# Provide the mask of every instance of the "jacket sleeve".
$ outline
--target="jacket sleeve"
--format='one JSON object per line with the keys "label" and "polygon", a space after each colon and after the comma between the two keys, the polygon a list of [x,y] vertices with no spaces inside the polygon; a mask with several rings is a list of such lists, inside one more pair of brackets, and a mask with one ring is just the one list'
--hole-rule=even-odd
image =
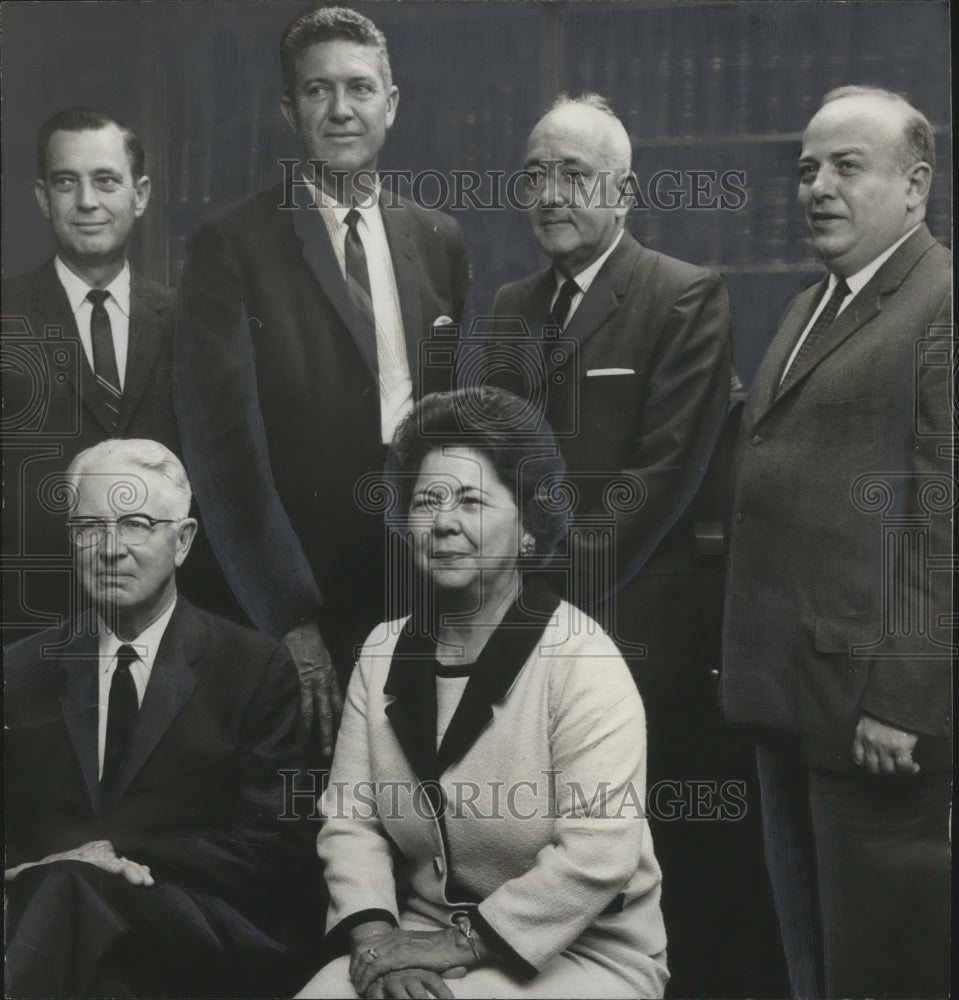
{"label": "jacket sleeve", "polygon": [[324,822],[317,839],[317,850],[324,867],[324,875],[329,894],[327,933],[335,940],[340,940],[349,929],[368,920],[384,920],[398,925],[398,912],[393,863],[392,844],[384,830],[373,797],[374,783],[368,733],[368,707],[370,687],[370,662],[361,656],[349,682],[328,785],[320,804]]}
{"label": "jacket sleeve", "polygon": [[[617,590],[629,581],[645,564],[688,507],[704,477],[728,410],[732,369],[730,313],[727,290],[718,274],[703,270],[679,291],[659,338],[660,347],[647,378],[646,396],[633,439],[631,459],[618,473],[641,484],[639,495],[620,504],[613,488],[607,500],[616,509]],[[596,533],[575,534],[570,539],[581,565],[594,565],[594,556],[588,551],[596,542]],[[584,517],[607,514],[605,510],[582,512]],[[640,336],[640,330],[624,330],[624,336]]]}
{"label": "jacket sleeve", "polygon": [[952,293],[948,290],[931,325],[919,332],[925,341],[917,356],[913,460],[909,482],[908,516],[914,525],[928,525],[928,548],[924,561],[918,547],[896,544],[883,562],[883,588],[897,606],[888,610],[899,618],[883,630],[882,657],[873,657],[861,707],[864,712],[908,731],[937,738],[950,735],[952,728],[952,686],[949,621],[952,613],[952,521],[958,489],[950,461],[955,344],[952,338]]}
{"label": "jacket sleeve", "polygon": [[[614,646],[602,639],[603,648],[592,647],[597,656],[578,656],[566,669],[557,671],[549,696],[550,740],[555,786],[556,819],[553,842],[541,848],[530,871],[501,885],[479,904],[475,923],[490,944],[511,957],[514,964],[531,976],[581,935],[627,886],[653,892],[660,880],[644,812],[646,755],[645,718],[638,691]],[[646,878],[631,883],[640,871]]]}
{"label": "jacket sleeve", "polygon": [[300,542],[278,495],[270,464],[266,434],[258,400],[255,362],[240,260],[223,231],[214,223],[203,228],[194,238],[179,295],[174,352],[174,394],[185,462],[210,542],[239,603],[259,631],[280,638],[295,625],[315,619],[323,602]]}

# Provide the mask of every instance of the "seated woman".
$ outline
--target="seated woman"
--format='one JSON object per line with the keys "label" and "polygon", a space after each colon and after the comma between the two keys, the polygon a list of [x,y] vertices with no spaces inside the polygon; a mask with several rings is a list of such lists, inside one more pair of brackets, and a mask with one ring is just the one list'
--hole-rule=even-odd
{"label": "seated woman", "polygon": [[563,462],[547,424],[530,415],[529,404],[501,390],[486,388],[427,396],[397,430],[387,467],[418,575],[410,618],[382,625],[367,640],[349,685],[317,843],[330,894],[327,931],[348,954],[331,962],[300,992],[299,997],[662,997],[667,977],[659,871],[645,817],[645,724],[641,699],[615,645],[592,620],[551,594],[541,581],[520,571],[541,564],[566,528],[566,515],[554,502],[562,484]]}

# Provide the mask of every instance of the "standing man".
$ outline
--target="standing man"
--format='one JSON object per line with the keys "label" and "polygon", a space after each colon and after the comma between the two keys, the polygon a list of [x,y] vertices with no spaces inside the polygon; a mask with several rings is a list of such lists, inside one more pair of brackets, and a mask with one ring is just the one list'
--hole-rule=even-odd
{"label": "standing man", "polygon": [[386,567],[382,516],[366,508],[354,491],[364,475],[380,469],[395,426],[425,390],[417,349],[433,325],[459,322],[469,278],[463,239],[455,221],[379,189],[377,159],[395,118],[398,100],[383,34],[367,18],[343,8],[307,9],[288,24],[281,42],[284,117],[301,141],[306,159],[292,176],[203,228],[192,241],[180,297],[175,379],[184,449],[207,532],[240,605],[258,629],[286,641],[300,669],[307,717],[315,698],[325,753],[331,751],[339,694],[331,662],[345,679],[352,666],[354,649],[385,614]]}
{"label": "standing man", "polygon": [[[649,740],[650,821],[664,880],[663,907],[669,942],[672,996],[702,996],[733,988],[746,996],[770,990],[763,965],[750,957],[764,939],[763,918],[772,910],[761,866],[750,861],[759,854],[759,824],[725,821],[715,798],[704,803],[700,786],[715,792],[724,779],[755,784],[750,746],[737,747],[724,730],[715,702],[715,672],[720,656],[722,560],[699,550],[692,507],[727,413],[731,380],[730,317],[726,290],[718,274],[643,247],[624,227],[630,204],[632,149],[626,130],[600,96],[561,99],[533,128],[526,146],[528,221],[539,247],[552,261],[546,269],[501,288],[495,298],[496,333],[483,360],[492,380],[536,400],[559,438],[572,488],[578,495],[564,569],[549,573],[556,580],[568,573],[565,596],[605,624],[627,658],[646,706]],[[722,921],[742,933],[719,941],[714,929]],[[523,363],[530,347],[541,352],[535,361]],[[528,340],[515,343],[515,330],[525,328]]]}
{"label": "standing man", "polygon": [[56,113],[40,127],[37,142],[37,175],[34,191],[39,207],[50,223],[57,246],[56,255],[35,270],[3,282],[4,509],[4,625],[8,641],[69,615],[77,592],[62,534],[56,484],[72,458],[81,450],[107,438],[119,436],[149,437],[178,450],[178,433],[172,405],[171,376],[174,309],[173,290],[131,273],[126,254],[135,222],[146,211],[151,191],[141,142],[127,126],[101,111],[77,107]]}
{"label": "standing man", "polygon": [[78,454],[67,471],[71,497],[69,528],[79,579],[93,609],[79,618],[5,648],[6,994],[23,997],[281,995],[294,974],[289,948],[297,928],[297,890],[309,868],[310,853],[297,824],[284,821],[284,773],[301,767],[304,741],[296,673],[288,651],[274,641],[190,606],[177,592],[176,573],[187,557],[198,525],[189,515],[190,489],[183,467],[168,449],[151,440],[108,440]]}
{"label": "standing man", "polygon": [[803,135],[799,166],[799,200],[814,244],[830,273],[791,303],[750,390],[741,430],[726,604],[722,701],[727,719],[756,729],[767,857],[795,997],[946,996],[949,992],[949,820],[951,755],[950,622],[950,520],[957,496],[949,465],[952,255],[932,238],[924,221],[934,164],[934,133],[925,117],[900,96],[874,87],[848,86],[828,93]]}
{"label": "standing man", "polygon": [[[500,288],[493,303],[497,331],[506,331],[521,318],[534,344],[551,345],[537,338],[550,326],[561,330],[560,351],[544,350],[534,373],[537,379],[505,385],[538,400],[561,442],[569,477],[580,498],[574,514],[582,520],[613,513],[603,502],[609,486],[619,480],[638,484],[637,502],[615,519],[615,577],[592,579],[587,591],[569,597],[610,624],[627,654],[636,652],[635,643],[646,644],[646,657],[630,661],[647,704],[667,699],[678,689],[687,697],[693,684],[707,684],[709,651],[700,647],[703,633],[689,628],[695,589],[696,544],[692,524],[684,516],[702,479],[727,411],[731,374],[730,318],[726,290],[717,274],[642,247],[624,227],[630,201],[632,151],[628,135],[602,97],[590,95],[577,99],[561,98],[530,132],[523,165],[529,179],[528,220],[536,242],[551,261],[549,268]],[[585,565],[594,561],[595,539],[574,533],[569,556]],[[490,371],[500,357],[501,342],[491,341]],[[615,615],[608,599],[615,593]]]}

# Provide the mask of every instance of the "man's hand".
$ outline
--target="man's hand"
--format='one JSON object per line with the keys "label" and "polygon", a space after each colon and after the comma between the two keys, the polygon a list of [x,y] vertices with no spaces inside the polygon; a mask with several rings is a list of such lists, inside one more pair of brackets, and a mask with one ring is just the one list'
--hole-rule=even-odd
{"label": "man's hand", "polygon": [[[464,937],[455,928],[436,932],[392,930],[361,943],[354,943],[350,964],[350,975],[359,996],[389,997],[400,994],[385,991],[409,985],[404,977],[398,977],[396,973],[416,971],[416,981],[422,986],[427,986],[422,977],[426,973],[439,974],[446,978],[462,978],[468,966],[475,964],[476,959]],[[372,992],[378,980],[382,983],[383,993]]]}
{"label": "man's hand", "polygon": [[128,859],[117,856],[111,842],[103,840],[86,843],[71,850],[50,855],[36,862],[28,862],[4,871],[4,881],[11,881],[26,869],[59,861],[79,861],[94,865],[110,873],[120,875],[133,885],[152,886],[154,882],[149,867]]}
{"label": "man's hand", "polygon": [[301,712],[304,722],[309,725],[315,712],[319,718],[321,742],[325,756],[332,756],[337,724],[343,703],[332,662],[316,623],[312,622],[294,627],[282,638],[293,657],[299,674],[301,686]]}
{"label": "man's hand", "polygon": [[864,713],[858,722],[852,752],[853,759],[856,764],[864,767],[872,774],[915,774],[921,769],[911,757],[918,739],[917,735],[900,729]]}

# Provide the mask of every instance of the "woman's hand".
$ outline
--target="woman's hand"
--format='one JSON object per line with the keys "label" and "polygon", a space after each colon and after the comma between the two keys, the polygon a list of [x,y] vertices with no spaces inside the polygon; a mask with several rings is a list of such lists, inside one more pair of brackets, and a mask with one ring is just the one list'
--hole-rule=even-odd
{"label": "woman's hand", "polygon": [[[401,969],[386,974],[374,981],[365,994],[366,1000],[407,1000],[407,998],[422,998],[426,1000],[433,998],[440,1000],[455,1000],[455,995],[445,983],[442,977],[436,973],[425,969]],[[452,978],[449,971],[445,976]]]}
{"label": "woman's hand", "polygon": [[[476,958],[464,935],[454,928],[435,932],[393,930],[388,933],[366,938],[359,946],[355,941],[350,963],[350,975],[358,994],[363,997],[376,981],[400,970],[415,970],[421,977],[424,972],[438,973],[452,979],[464,976],[467,967],[475,964]],[[393,997],[393,993],[371,994],[373,996]],[[383,989],[393,988],[384,982]],[[401,985],[398,979],[395,985]]]}

